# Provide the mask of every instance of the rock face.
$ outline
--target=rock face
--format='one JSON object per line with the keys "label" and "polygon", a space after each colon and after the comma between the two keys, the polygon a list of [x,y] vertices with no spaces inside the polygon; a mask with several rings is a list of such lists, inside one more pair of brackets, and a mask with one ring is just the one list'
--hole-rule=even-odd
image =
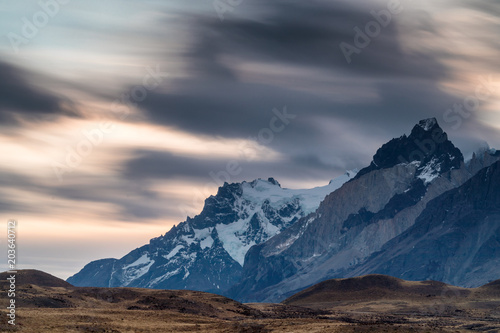
{"label": "rock face", "polygon": [[92,262],[87,265],[67,281],[76,286],[116,287],[139,287],[163,289],[187,289],[220,293],[238,282],[241,278],[242,266],[246,252],[254,245],[262,243],[293,224],[302,217],[316,210],[322,200],[330,193],[355,176],[356,172],[349,172],[344,175],[331,181],[329,185],[307,190],[294,190],[281,188],[280,184],[272,178],[250,182],[227,184],[219,188],[217,195],[208,198],[200,214],[181,223],[162,236],[151,240],[149,244],[135,250],[120,259],[105,259]]}
{"label": "rock face", "polygon": [[462,154],[450,141],[433,118],[421,122],[414,127],[410,135],[391,140],[378,150],[370,166],[360,171],[356,177],[326,197],[317,211],[303,218],[286,230],[262,244],[254,246],[246,255],[242,281],[228,291],[231,297],[245,301],[280,301],[298,291],[323,280],[348,276],[353,269],[381,250],[387,243],[411,228],[428,203],[446,191],[459,187],[481,168],[497,160],[496,153],[488,152],[483,156],[465,164]]}
{"label": "rock face", "polygon": [[377,272],[411,280],[431,279],[468,287],[477,287],[498,278],[500,273],[500,161],[481,170],[474,177],[458,188],[450,190],[430,202],[411,228],[386,244],[379,253],[375,254],[364,263],[348,274],[354,276],[361,274]]}

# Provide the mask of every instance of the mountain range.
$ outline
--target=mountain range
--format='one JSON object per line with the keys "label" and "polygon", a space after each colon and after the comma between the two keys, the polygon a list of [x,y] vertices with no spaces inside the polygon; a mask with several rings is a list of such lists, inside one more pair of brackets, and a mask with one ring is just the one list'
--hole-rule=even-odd
{"label": "mountain range", "polygon": [[105,259],[92,262],[67,281],[76,286],[119,286],[176,289],[190,289],[220,293],[244,302],[276,302],[324,280],[376,273],[412,280],[433,279],[463,287],[476,287],[500,277],[500,190],[500,151],[484,149],[465,162],[461,151],[453,145],[434,117],[417,123],[409,134],[390,140],[378,150],[369,166],[357,172],[349,172],[324,187],[307,190],[285,190],[273,179],[222,185],[215,196],[208,198],[200,215],[181,223],[162,236],[151,240],[149,244],[131,252],[121,259]]}
{"label": "mountain range", "polygon": [[283,189],[273,177],[266,180],[258,179],[254,181],[230,184],[226,183],[219,189],[217,194],[206,199],[202,213],[175,226],[163,236],[151,240],[149,244],[135,250],[120,259],[105,259],[92,262],[87,265],[77,274],[67,280],[72,284],[78,286],[115,287],[137,287],[165,289],[187,289],[222,293],[240,280],[244,258],[248,249],[269,239],[315,210],[326,195],[337,189],[347,181],[355,176],[356,171],[350,171],[332,181],[326,186],[303,190]]}

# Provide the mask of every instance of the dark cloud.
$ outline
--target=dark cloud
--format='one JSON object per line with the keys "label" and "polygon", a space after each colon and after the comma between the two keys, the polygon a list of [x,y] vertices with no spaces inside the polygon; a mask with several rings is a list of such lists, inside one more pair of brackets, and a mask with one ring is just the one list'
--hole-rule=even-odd
{"label": "dark cloud", "polygon": [[40,212],[40,206],[32,204],[27,204],[24,202],[20,202],[13,196],[9,196],[9,189],[14,187],[17,191],[21,189],[31,193],[45,192],[44,185],[39,183],[36,179],[28,175],[20,174],[6,170],[0,170],[0,187],[3,191],[3,194],[0,199],[0,209],[1,211],[13,213],[14,212]]}
{"label": "dark cloud", "polygon": [[[391,123],[408,125],[424,117],[432,116],[453,99],[438,89],[438,82],[449,76],[448,69],[431,54],[404,52],[400,44],[402,38],[398,30],[397,16],[359,55],[354,54],[352,63],[348,64],[339,47],[340,42],[353,43],[355,25],[362,28],[373,19],[369,11],[385,9],[386,3],[357,4],[341,1],[330,3],[319,1],[270,1],[265,4],[265,14],[250,14],[237,18],[229,18],[221,22],[213,17],[195,16],[188,23],[195,38],[183,56],[188,65],[189,78],[170,82],[170,91],[152,92],[141,105],[147,117],[154,123],[177,127],[193,133],[229,137],[246,137],[255,135],[270,122],[272,108],[286,105],[299,119],[291,125],[291,129],[280,135],[290,145],[300,144],[303,149],[326,138],[319,135],[311,120],[316,117],[366,122],[371,126],[387,127],[387,117],[391,117]],[[240,80],[238,63],[266,63],[271,66],[289,66],[291,83],[301,83],[300,70],[319,70],[329,78],[327,82],[318,83],[308,91],[298,91],[291,86],[268,83],[252,83]],[[338,101],[326,92],[330,90],[333,96],[345,87],[344,81],[352,83],[354,97],[347,101]],[[427,31],[437,30],[430,16],[420,13],[418,17],[426,23],[420,26]],[[379,98],[366,102],[363,96],[370,94],[360,84],[369,82]],[[359,89],[351,82],[360,82]]]}
{"label": "dark cloud", "polygon": [[[354,46],[355,26],[364,30],[367,23],[375,20],[370,11],[386,10],[387,4],[382,2],[378,5],[373,2],[366,4],[341,1],[330,3],[324,2],[284,1],[267,1],[266,6],[266,14],[256,17],[225,20],[223,23],[206,17],[195,17],[191,24],[197,28],[197,38],[190,51],[185,54],[196,66],[200,64],[206,65],[206,74],[214,70],[213,65],[220,69],[222,56],[231,56],[244,60],[263,61],[280,64],[287,63],[299,66],[316,67],[336,74],[345,73],[367,77],[374,76],[382,76],[386,78],[393,76],[408,76],[439,79],[447,74],[447,69],[429,55],[406,53],[401,49],[397,24],[398,16],[393,14],[391,23],[381,31],[359,55],[353,55],[354,62],[348,64],[339,46],[343,41]],[[425,16],[419,13],[420,19],[425,21],[424,29],[428,31],[435,30],[429,15]]]}
{"label": "dark cloud", "polygon": [[210,82],[201,78],[198,80],[178,82],[178,89],[176,93],[151,94],[141,105],[145,110],[148,116],[156,123],[178,127],[191,132],[226,137],[244,137],[257,135],[261,128],[268,127],[271,119],[275,116],[272,111],[275,108],[282,110],[285,105],[289,106],[289,113],[302,112],[301,110],[322,110],[326,111],[330,103],[323,98],[278,87],[261,84],[222,82]]}
{"label": "dark cloud", "polygon": [[[119,211],[117,216],[102,217],[105,219],[109,218],[135,222],[141,219],[153,219],[171,216],[175,216],[177,212],[175,204],[181,201],[173,197],[169,198],[162,196],[150,189],[151,184],[143,181],[128,181],[122,180],[118,183],[109,182],[105,180],[93,179],[89,179],[88,184],[78,184],[64,185],[53,188],[50,192],[55,198],[63,198],[66,200],[83,201],[101,203],[108,203],[117,206]],[[167,200],[170,204],[164,204]]]}
{"label": "dark cloud", "polygon": [[130,160],[125,166],[123,176],[128,179],[134,179],[161,178],[165,179],[194,178],[208,178],[210,170],[217,170],[225,167],[224,164],[228,162],[223,159],[213,159],[179,156],[171,153],[165,152],[146,150],[140,150],[135,153],[136,157]]}
{"label": "dark cloud", "polygon": [[[135,157],[126,164],[123,171],[123,177],[132,180],[150,180],[159,179],[170,180],[187,179],[197,181],[203,188],[204,184],[211,183],[220,186],[226,181],[233,182],[248,181],[259,178],[267,178],[271,176],[278,180],[291,179],[300,175],[306,178],[320,177],[326,179],[330,179],[344,172],[344,168],[337,168],[320,159],[313,156],[303,155],[287,156],[280,160],[266,161],[248,159],[243,155],[238,159],[210,158],[202,158],[181,156],[162,151],[146,150],[138,150]],[[232,170],[238,171],[231,174],[227,172],[228,164],[234,165]]]}
{"label": "dark cloud", "polygon": [[0,60],[0,97],[0,121],[3,124],[15,124],[20,118],[32,120],[47,120],[51,119],[55,116],[62,115],[74,117],[78,115],[75,111],[71,110],[71,101],[63,97],[47,92],[31,83],[35,75]]}
{"label": "dark cloud", "polygon": [[[112,216],[102,216],[103,220],[116,219],[135,222],[142,219],[155,218],[178,215],[178,210],[176,205],[180,203],[181,199],[174,197],[166,197],[150,189],[151,183],[144,179],[126,180],[95,176],[87,176],[85,180],[79,177],[76,183],[72,175],[65,175],[66,179],[60,184],[54,175],[53,182],[47,183],[47,179],[40,179],[0,169],[0,188],[4,189],[4,194],[0,201],[0,210],[10,212],[29,212],[37,214],[46,214],[63,213],[59,208],[67,206],[67,201],[82,202],[107,203],[118,207],[118,213]],[[21,190],[31,194],[47,198],[52,204],[48,206],[19,201],[17,197],[12,197],[8,195],[10,188],[14,188],[18,191]],[[79,214],[79,207],[74,207],[72,214]],[[165,205],[166,199],[172,205]]]}
{"label": "dark cloud", "polygon": [[[141,106],[150,121],[193,133],[218,137],[240,138],[257,137],[261,130],[269,127],[274,107],[281,111],[285,105],[289,113],[297,116],[267,146],[282,154],[284,160],[274,163],[265,162],[245,164],[245,171],[236,181],[271,176],[281,179],[292,179],[298,175],[311,179],[327,179],[348,169],[364,167],[378,147],[393,137],[408,133],[413,125],[423,118],[434,117],[441,119],[441,115],[457,98],[444,93],[439,87],[439,82],[451,76],[447,68],[432,54],[405,52],[400,44],[402,39],[398,26],[397,17],[358,55],[353,55],[353,62],[349,65],[339,47],[340,42],[353,43],[355,25],[362,28],[373,19],[369,11],[385,9],[386,3],[366,5],[343,2],[328,3],[324,2],[267,1],[265,14],[252,14],[229,18],[221,22],[215,19],[196,15],[189,23],[195,38],[183,56],[187,63],[190,77],[170,82],[168,90],[151,92]],[[183,177],[210,181],[209,171],[224,170],[224,161],[195,159],[149,152],[129,163],[125,176],[133,178],[148,177],[172,178]],[[291,82],[273,83],[268,77],[256,81],[242,80],[239,63],[265,64],[271,67],[286,66]],[[419,13],[416,17],[417,28],[430,32],[438,30],[429,14]],[[326,79],[304,78],[298,73],[316,73],[324,74]],[[294,87],[302,82],[314,82],[310,89],[299,91]],[[328,130],[319,125],[323,122],[337,122],[342,125]],[[340,98],[347,85],[351,85],[350,98]],[[351,130],[346,124],[357,124]],[[372,93],[375,98],[364,98]]]}

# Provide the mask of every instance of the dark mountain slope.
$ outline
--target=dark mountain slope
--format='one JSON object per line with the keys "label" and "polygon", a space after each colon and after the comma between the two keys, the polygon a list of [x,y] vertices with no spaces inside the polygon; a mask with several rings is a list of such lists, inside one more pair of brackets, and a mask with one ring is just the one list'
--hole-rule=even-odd
{"label": "dark mountain slope", "polygon": [[419,280],[432,279],[463,286],[476,287],[500,277],[500,161],[482,170],[460,187],[449,191],[430,202],[412,227],[385,245],[381,251],[351,272],[350,276],[369,273],[387,274],[410,280]]}

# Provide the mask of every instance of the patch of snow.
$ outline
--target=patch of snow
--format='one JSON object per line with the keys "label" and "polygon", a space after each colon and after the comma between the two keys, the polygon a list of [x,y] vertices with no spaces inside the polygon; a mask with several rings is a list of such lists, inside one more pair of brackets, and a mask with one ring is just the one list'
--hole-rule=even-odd
{"label": "patch of snow", "polygon": [[421,165],[421,161],[417,160],[414,160],[416,161],[412,161],[412,162],[408,164],[413,165],[415,166],[418,167]]}
{"label": "patch of snow", "polygon": [[425,185],[426,184],[431,183],[434,179],[438,177],[441,169],[441,165],[439,164],[438,163],[438,159],[434,158],[426,165],[425,165],[423,169],[418,177],[419,178],[423,180]]}
{"label": "patch of snow", "polygon": [[214,241],[212,237],[210,235],[204,239],[200,241],[200,245],[202,249],[209,248],[213,245]]}
{"label": "patch of snow", "polygon": [[124,285],[130,283],[131,281],[140,277],[147,273],[152,265],[154,264],[154,260],[149,259],[148,254],[145,254],[131,264],[123,267],[124,272],[123,275]]}
{"label": "patch of snow", "polygon": [[245,255],[251,246],[255,245],[255,241],[251,241],[245,244],[238,236],[240,232],[246,230],[245,226],[251,218],[251,215],[246,219],[241,219],[235,222],[228,225],[220,224],[216,226],[217,232],[222,243],[224,248],[233,259],[243,266],[244,260]]}
{"label": "patch of snow", "polygon": [[128,265],[123,267],[123,269],[127,269],[132,267],[141,265],[146,264],[147,264],[151,261],[149,258],[148,254],[147,253],[143,255],[142,256],[132,263]]}
{"label": "patch of snow", "polygon": [[149,287],[153,287],[162,281],[171,277],[179,273],[180,268],[177,268],[177,269],[171,272],[169,272],[165,274],[150,281],[148,284]]}
{"label": "patch of snow", "polygon": [[190,245],[195,242],[195,238],[190,236],[188,236],[184,235],[179,238],[187,243],[187,245]]}
{"label": "patch of snow", "polygon": [[314,216],[310,217],[306,222],[306,223],[303,228],[304,228],[304,229],[308,227],[309,225],[310,224],[316,220],[316,217]]}
{"label": "patch of snow", "polygon": [[429,131],[437,122],[436,118],[427,118],[429,119],[421,120],[418,125],[424,129],[425,131]]}
{"label": "patch of snow", "polygon": [[181,245],[177,245],[175,248],[170,251],[167,255],[163,256],[165,258],[169,260],[170,259],[178,253],[180,249],[181,249],[185,246]]}
{"label": "patch of snow", "polygon": [[203,229],[193,229],[195,235],[194,239],[198,240],[202,240],[208,237],[210,237],[211,231],[211,229],[209,228],[205,228]]}
{"label": "patch of snow", "polygon": [[276,252],[273,252],[273,255],[278,254],[282,252],[288,248],[299,238],[301,234],[296,234],[298,235],[293,235],[289,238],[283,243],[276,246]]}
{"label": "patch of snow", "polygon": [[211,228],[205,228],[203,229],[192,229],[194,233],[194,236],[188,236],[184,235],[180,237],[183,241],[184,241],[189,245],[193,244],[194,243],[199,243],[202,248],[211,247],[213,243],[213,240],[211,236]]}

